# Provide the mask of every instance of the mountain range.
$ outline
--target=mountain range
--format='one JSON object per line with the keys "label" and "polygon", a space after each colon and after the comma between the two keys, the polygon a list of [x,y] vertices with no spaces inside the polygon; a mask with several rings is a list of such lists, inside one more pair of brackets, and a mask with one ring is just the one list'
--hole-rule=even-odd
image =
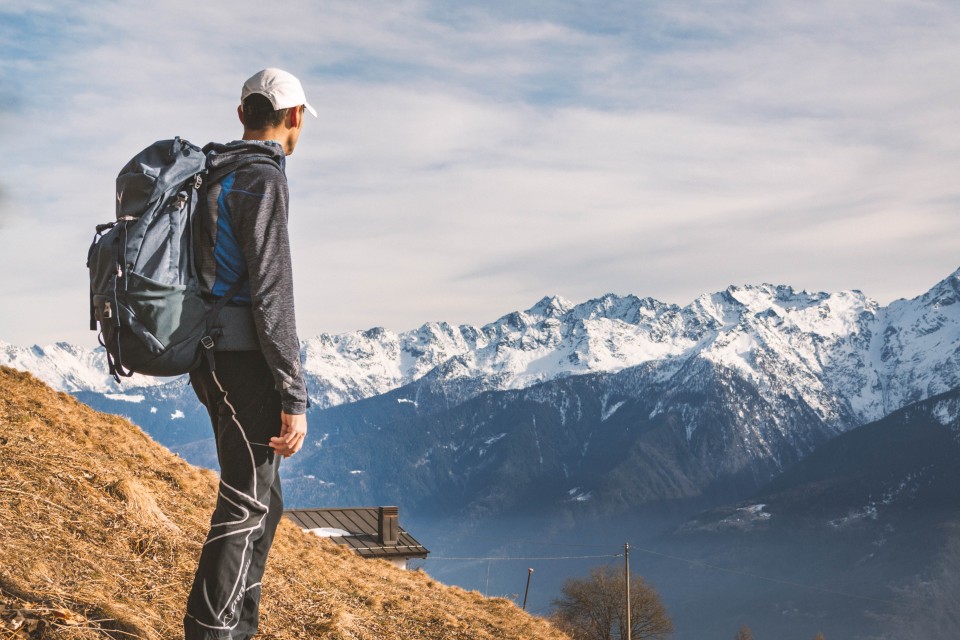
{"label": "mountain range", "polygon": [[[478,556],[521,549],[504,541],[537,538],[544,544],[564,544],[589,537],[596,545],[639,540],[667,554],[758,574],[794,575],[786,584],[830,584],[836,593],[868,593],[860,603],[879,603],[934,561],[944,527],[958,515],[946,465],[957,441],[955,389],[960,388],[960,269],[919,296],[882,305],[858,291],[809,292],[772,284],[733,286],[681,306],[633,296],[607,295],[578,304],[553,296],[480,327],[433,322],[400,334],[381,328],[304,339],[302,353],[311,401],[309,445],[283,466],[288,506],[399,504],[439,554]],[[162,443],[193,463],[217,467],[205,411],[197,404],[187,380],[135,377],[118,386],[108,377],[101,352],[63,343],[41,349],[0,344],[0,362],[30,372],[98,409],[127,416]],[[789,597],[781,591],[705,580],[697,591],[670,562],[649,560],[646,569],[678,611],[728,613],[730,629],[737,629],[735,598],[748,594],[759,627],[778,637],[812,637],[816,630],[786,634],[782,626],[796,610],[814,620],[829,620],[846,638],[865,628],[864,606]],[[427,567],[442,579],[478,589],[484,578],[441,565]],[[701,637],[708,626],[680,623],[676,638]],[[566,574],[538,569],[539,578],[557,587]]]}
{"label": "mountain range", "polygon": [[662,577],[661,586],[668,598],[689,604],[675,607],[678,619],[689,625],[698,617],[733,629],[749,610],[751,627],[758,637],[784,637],[784,627],[822,628],[828,638],[923,638],[930,640],[955,638],[960,630],[955,613],[956,590],[942,578],[957,573],[956,552],[960,496],[960,388],[896,410],[881,420],[856,428],[829,441],[743,501],[706,510],[658,537],[657,547],[674,557],[696,557],[700,567],[736,568],[733,572],[706,571],[698,580],[678,579],[676,563],[664,563],[662,556],[647,564],[648,571]]}
{"label": "mountain range", "polygon": [[[311,414],[313,448],[288,469],[303,500],[403,501],[426,506],[446,504],[496,511],[525,501],[504,490],[529,488],[540,502],[628,504],[715,497],[737,497],[757,488],[840,433],[883,417],[904,406],[960,386],[960,270],[918,297],[882,306],[859,291],[813,293],[770,284],[739,286],[701,296],[683,308],[644,297],[607,295],[577,305],[553,296],[480,327],[433,322],[400,334],[381,328],[305,339],[302,350],[313,407]],[[107,376],[101,352],[61,343],[47,348],[0,345],[0,363],[21,368],[101,409],[128,415],[160,441],[196,461],[212,467],[206,420],[184,378],[164,379],[136,376],[119,386]]]}

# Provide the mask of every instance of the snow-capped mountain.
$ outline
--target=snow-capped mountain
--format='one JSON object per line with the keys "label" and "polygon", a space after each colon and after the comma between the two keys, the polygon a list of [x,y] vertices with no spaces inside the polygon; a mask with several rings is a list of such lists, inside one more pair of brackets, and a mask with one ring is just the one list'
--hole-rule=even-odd
{"label": "snow-capped mountain", "polygon": [[[633,296],[608,295],[576,305],[559,297],[546,297],[527,310],[510,313],[482,327],[430,322],[415,330],[398,333],[382,328],[339,334],[324,334],[303,340],[304,365],[315,406],[325,408],[381,394],[431,374],[440,381],[475,379],[474,392],[525,388],[534,384],[570,375],[616,371],[648,363],[656,364],[662,378],[672,375],[694,355],[741,373],[764,393],[795,393],[828,421],[862,423],[877,419],[904,405],[960,385],[960,269],[920,297],[883,307],[858,291],[814,294],[784,286],[732,286],[721,292],[703,295],[685,307]],[[60,343],[50,347],[20,348],[0,342],[0,364],[28,370],[59,390],[116,393],[171,384],[171,379],[136,376],[118,385],[107,375],[102,351]]]}
{"label": "snow-capped mountain", "polygon": [[960,385],[960,270],[922,296],[883,307],[860,292],[812,293],[774,285],[731,287],[722,292],[703,295],[685,307],[634,297],[609,295],[577,305],[557,297],[545,298],[526,311],[514,312],[482,327],[429,322],[416,330],[397,334],[382,328],[337,335],[324,334],[304,342],[305,368],[314,380],[311,387],[318,405],[327,407],[387,392],[434,372],[441,380],[470,379],[483,382],[476,390],[517,389],[569,375],[615,371],[654,362],[664,378],[674,374],[683,363],[696,356],[737,371],[765,394],[791,393],[802,399],[827,421],[846,426],[875,420],[906,404]]}
{"label": "snow-capped mountain", "polygon": [[[421,504],[433,504],[455,476],[466,493],[448,497],[451,504],[495,503],[505,477],[519,487],[514,471],[490,475],[495,470],[526,465],[538,501],[573,491],[586,502],[620,494],[643,502],[696,498],[718,490],[725,498],[755,489],[833,437],[907,405],[960,386],[960,270],[919,297],[882,306],[860,292],[812,293],[775,285],[737,286],[702,296],[683,307],[642,297],[608,295],[576,305],[555,296],[480,327],[431,322],[413,331],[395,333],[382,328],[311,338],[303,342],[304,365],[314,406],[311,421],[320,428],[315,455],[303,455],[288,468],[317,479],[300,494],[313,496],[318,487],[338,486],[342,500],[388,499],[392,494],[364,494],[387,487],[391,477],[407,475],[419,489]],[[99,352],[59,344],[47,349],[2,346],[0,363],[24,368],[101,409],[128,415],[167,446],[184,446],[210,436],[205,413],[196,403],[184,379],[139,378],[117,386],[106,375]],[[389,440],[394,461],[379,461],[380,482],[352,483],[377,465],[369,456]],[[208,465],[209,458],[183,448],[183,454]],[[537,450],[536,466],[521,458]]]}
{"label": "snow-capped mountain", "polygon": [[85,391],[109,394],[123,394],[125,389],[133,388],[162,386],[169,383],[170,378],[159,378],[135,374],[125,382],[123,386],[119,386],[109,374],[105,354],[102,348],[90,349],[62,342],[46,347],[35,346],[28,348],[19,347],[0,341],[0,364],[21,370],[30,372],[57,390],[71,393]]}

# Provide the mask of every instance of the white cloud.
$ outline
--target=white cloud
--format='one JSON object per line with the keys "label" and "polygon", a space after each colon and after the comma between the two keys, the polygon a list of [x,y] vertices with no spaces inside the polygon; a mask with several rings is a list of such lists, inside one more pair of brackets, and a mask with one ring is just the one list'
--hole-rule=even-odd
{"label": "white cloud", "polygon": [[[264,11],[260,3],[235,1],[227,13],[212,3],[167,2],[161,11],[127,3],[55,3],[27,29],[50,28],[42,42],[57,41],[56,48],[31,50],[28,35],[0,65],[0,77],[28,81],[14,107],[13,117],[31,135],[22,149],[1,158],[7,214],[0,232],[2,338],[21,343],[83,338],[85,274],[79,265],[95,224],[112,216],[112,183],[118,169],[133,153],[154,139],[179,134],[198,142],[238,135],[233,113],[241,80],[261,66],[284,66],[301,75],[321,119],[310,122],[289,167],[300,329],[303,335],[381,325],[403,330],[427,320],[480,323],[554,292],[577,301],[613,290],[685,303],[696,294],[737,282],[775,281],[813,289],[860,288],[884,301],[917,294],[957,267],[960,74],[960,8],[947,1],[613,3],[599,16],[574,3],[299,2],[284,12]],[[29,322],[6,319],[27,300],[35,313]],[[67,300],[78,320],[63,312]]]}

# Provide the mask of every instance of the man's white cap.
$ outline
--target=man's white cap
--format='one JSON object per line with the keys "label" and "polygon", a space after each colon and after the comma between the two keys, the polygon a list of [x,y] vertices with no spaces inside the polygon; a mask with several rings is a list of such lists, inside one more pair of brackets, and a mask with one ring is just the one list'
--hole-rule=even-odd
{"label": "man's white cap", "polygon": [[306,100],[301,83],[294,75],[277,68],[268,68],[260,71],[248,79],[243,86],[241,96],[241,104],[250,94],[261,94],[269,100],[275,110],[279,110],[302,105],[316,118],[318,113]]}

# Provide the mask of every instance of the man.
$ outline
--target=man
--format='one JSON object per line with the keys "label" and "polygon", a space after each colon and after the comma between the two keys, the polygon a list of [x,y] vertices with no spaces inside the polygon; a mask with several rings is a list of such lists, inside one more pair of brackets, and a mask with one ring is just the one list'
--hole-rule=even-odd
{"label": "man", "polygon": [[247,639],[257,633],[261,582],[267,556],[283,509],[278,459],[293,455],[302,447],[306,433],[307,394],[300,363],[299,343],[295,320],[288,229],[288,192],[284,158],[294,152],[302,129],[305,112],[316,113],[306,100],[299,80],[280,69],[264,69],[244,82],[238,114],[244,129],[242,140],[206,146],[208,179],[194,225],[197,266],[203,292],[210,300],[233,294],[218,316],[215,352],[202,368],[190,374],[191,385],[209,413],[214,431],[221,474],[216,506],[188,602],[184,620],[185,640]]}

